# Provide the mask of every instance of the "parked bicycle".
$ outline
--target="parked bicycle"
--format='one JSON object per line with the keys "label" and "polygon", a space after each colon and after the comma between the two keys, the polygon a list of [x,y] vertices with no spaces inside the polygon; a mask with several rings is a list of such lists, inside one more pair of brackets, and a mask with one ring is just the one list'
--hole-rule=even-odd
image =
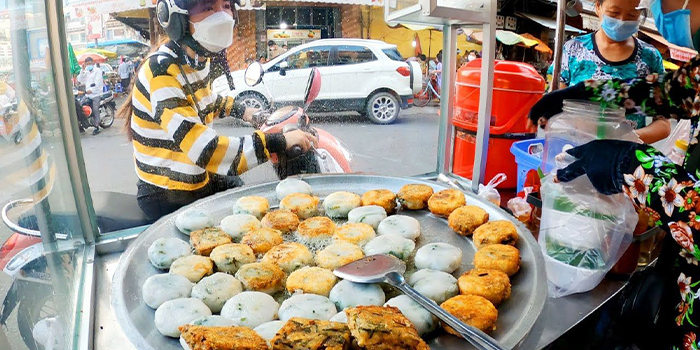
{"label": "parked bicycle", "polygon": [[430,74],[424,78],[422,91],[415,95],[414,96],[413,104],[417,107],[423,107],[428,105],[432,99],[440,100],[440,94],[437,89],[437,76],[434,74]]}

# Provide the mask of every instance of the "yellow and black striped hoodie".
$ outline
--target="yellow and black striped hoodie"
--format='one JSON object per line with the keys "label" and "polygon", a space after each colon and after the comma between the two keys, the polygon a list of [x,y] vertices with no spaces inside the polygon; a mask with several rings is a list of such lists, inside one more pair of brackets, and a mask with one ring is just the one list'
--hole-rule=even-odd
{"label": "yellow and black striped hoodie", "polygon": [[[219,135],[209,126],[215,117],[229,116],[233,107],[233,98],[218,96],[211,91],[211,83],[215,77],[211,77],[209,60],[194,68],[186,63],[181,48],[172,41],[158,48],[159,54],[150,56],[139,70],[133,89],[133,113],[130,126],[132,131],[134,154],[137,176],[144,182],[166,190],[197,191],[208,185],[213,173],[225,176],[238,175],[266,161],[272,153],[285,149],[286,143],[282,134],[267,134],[257,131],[252,135],[238,138]],[[188,91],[194,92],[199,109],[195,108],[195,101]],[[185,88],[187,80],[190,84],[191,90]],[[183,77],[182,70],[188,78]]]}

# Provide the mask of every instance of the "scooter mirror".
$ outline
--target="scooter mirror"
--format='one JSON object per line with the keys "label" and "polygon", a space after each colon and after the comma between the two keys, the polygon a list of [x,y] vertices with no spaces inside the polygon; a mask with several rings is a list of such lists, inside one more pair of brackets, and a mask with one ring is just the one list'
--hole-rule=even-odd
{"label": "scooter mirror", "polygon": [[309,105],[316,99],[320,91],[321,85],[321,78],[320,71],[316,67],[312,67],[309,78],[307,84],[305,95],[304,104],[304,110],[308,109]]}
{"label": "scooter mirror", "polygon": [[263,77],[264,73],[264,69],[262,65],[258,62],[252,62],[247,68],[244,74],[244,79],[246,84],[251,87],[255,86],[262,82]]}

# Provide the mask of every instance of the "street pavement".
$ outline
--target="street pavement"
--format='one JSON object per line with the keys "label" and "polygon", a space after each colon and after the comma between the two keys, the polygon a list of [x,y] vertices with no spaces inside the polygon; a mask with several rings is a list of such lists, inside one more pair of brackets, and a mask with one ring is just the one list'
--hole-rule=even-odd
{"label": "street pavement", "polygon": [[[351,166],[355,172],[397,176],[409,176],[435,171],[436,165],[439,115],[436,105],[422,108],[415,107],[402,111],[397,121],[390,125],[374,125],[367,119],[352,113],[311,115],[313,127],[326,130],[346,144],[352,156]],[[91,130],[81,135],[82,145],[91,191],[110,191],[135,194],[137,178],[134,169],[133,154],[132,147],[124,132],[124,120],[117,119],[112,127],[95,136],[91,135]],[[253,129],[242,125],[231,117],[214,121],[214,130],[223,135],[240,136],[252,134]],[[278,180],[269,163],[253,169],[242,176],[243,181],[248,185],[263,183]]]}

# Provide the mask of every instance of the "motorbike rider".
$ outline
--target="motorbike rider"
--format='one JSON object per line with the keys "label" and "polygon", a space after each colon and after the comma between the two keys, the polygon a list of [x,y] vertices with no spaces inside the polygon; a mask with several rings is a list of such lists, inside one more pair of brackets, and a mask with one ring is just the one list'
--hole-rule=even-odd
{"label": "motorbike rider", "polygon": [[[681,65],[679,70],[662,75],[655,74],[633,79],[589,80],[549,94],[532,107],[530,121],[544,126],[550,117],[561,112],[563,101],[567,99],[586,99],[599,102],[608,107],[624,107],[628,113],[642,113],[650,118],[658,116],[691,119],[690,146],[683,166],[676,165],[663,154],[649,145],[613,140],[599,140],[574,148],[559,156],[563,159],[570,157],[574,162],[567,167],[556,172],[555,181],[567,182],[586,174],[594,187],[603,194],[626,193],[637,209],[645,211],[654,223],[664,227],[668,233],[655,267],[659,282],[647,284],[645,295],[657,294],[656,298],[637,295],[634,302],[643,308],[640,314],[649,316],[647,322],[642,322],[645,318],[636,318],[632,326],[635,344],[639,349],[699,349],[698,338],[700,331],[700,315],[693,312],[695,303],[700,297],[700,246],[696,242],[700,241],[700,152],[700,55]],[[660,33],[671,43],[700,50],[700,2],[684,0],[642,0],[642,5],[651,10]]]}
{"label": "motorbike rider", "polygon": [[249,121],[255,111],[235,104],[233,98],[217,96],[210,90],[212,80],[224,73],[232,86],[224,51],[232,44],[237,15],[233,0],[159,0],[156,8],[158,19],[170,39],[144,60],[135,78],[131,97],[121,109],[119,114],[127,117],[128,132],[133,144],[138,182],[138,205],[152,221],[199,199],[243,184],[238,175],[268,160],[271,153],[283,152],[298,144],[306,152],[317,140],[313,135],[297,130],[286,133],[266,134],[259,131],[244,137],[221,136],[209,126],[215,117],[235,116]]}
{"label": "motorbike rider", "polygon": [[87,57],[80,73],[77,78],[78,82],[85,87],[86,96],[92,101],[92,115],[94,123],[94,128],[93,135],[96,135],[100,133],[99,124],[100,126],[100,104],[101,96],[104,84],[102,71],[98,68],[95,67],[94,61],[91,57]]}

